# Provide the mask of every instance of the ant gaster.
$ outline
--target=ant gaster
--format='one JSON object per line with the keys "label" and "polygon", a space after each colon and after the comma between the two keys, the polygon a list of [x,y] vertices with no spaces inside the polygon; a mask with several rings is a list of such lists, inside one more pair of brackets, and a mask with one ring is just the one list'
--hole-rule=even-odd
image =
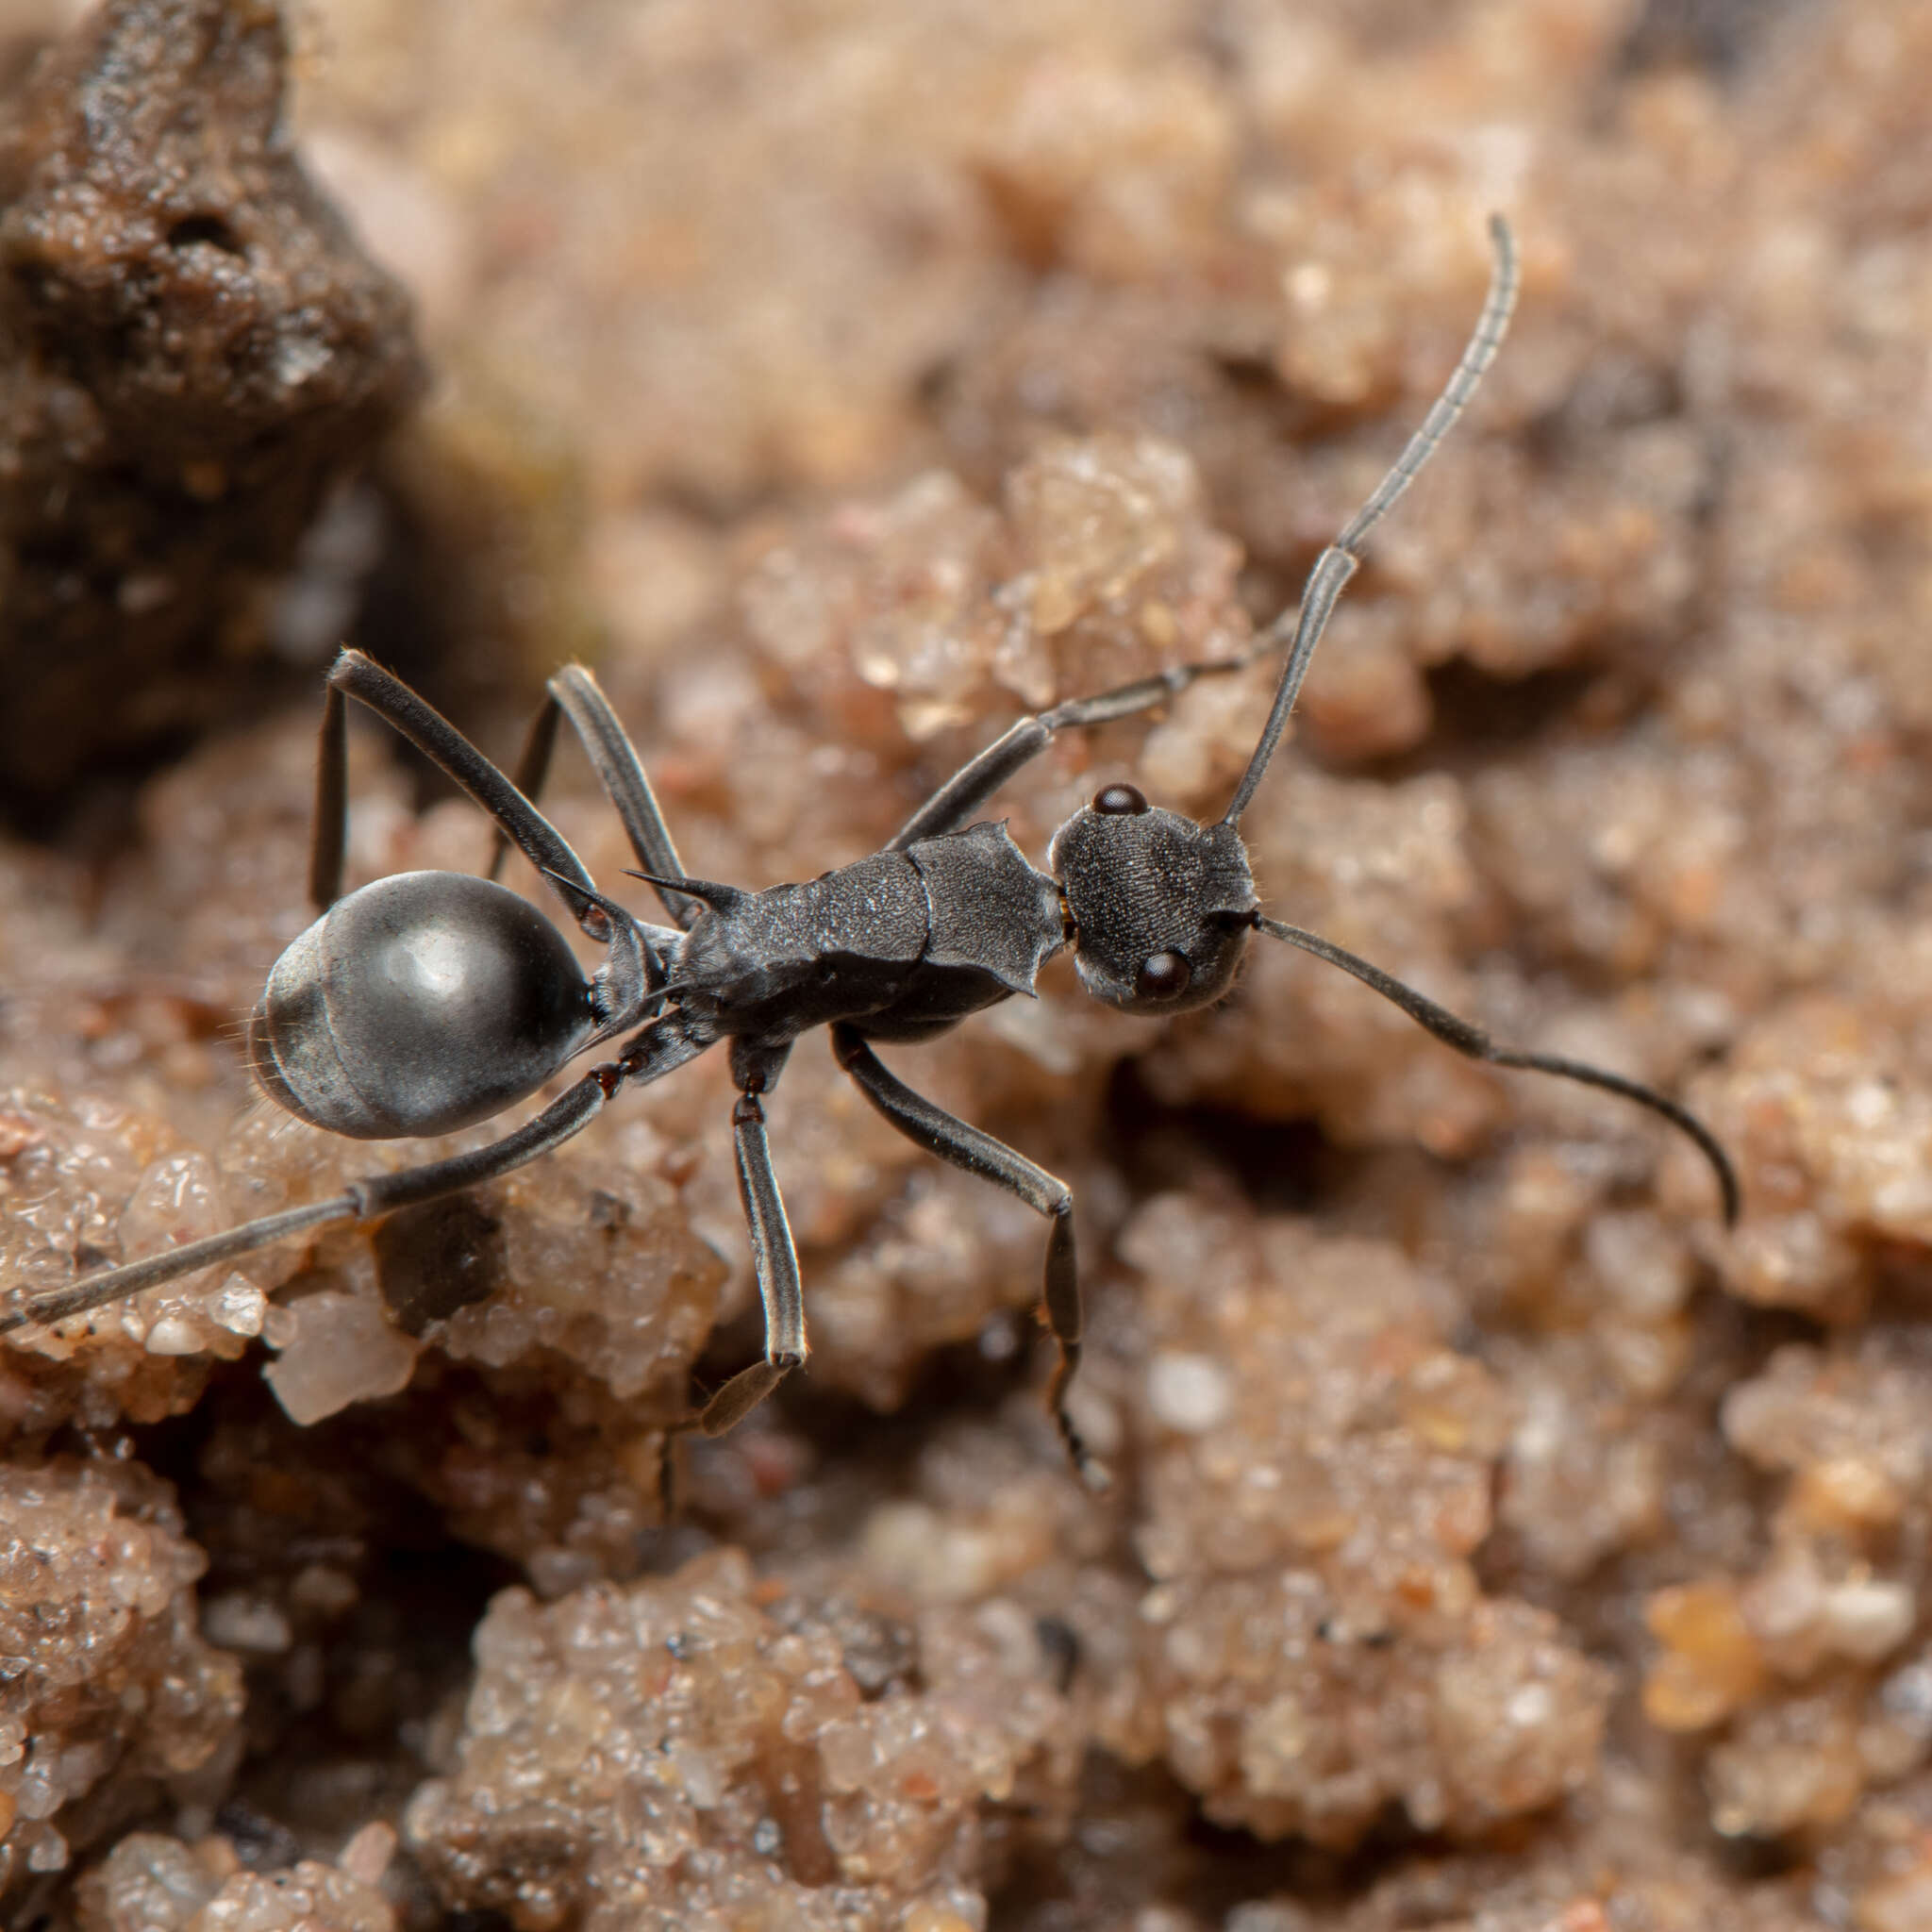
{"label": "ant gaster", "polygon": [[[23,1300],[0,1329],[55,1321],[330,1224],[364,1221],[495,1179],[582,1131],[624,1085],[645,1085],[728,1041],[737,1167],[765,1320],[765,1353],[676,1426],[727,1431],[807,1358],[797,1258],[767,1143],[765,1105],[800,1034],[827,1024],[837,1060],[885,1119],[922,1148],[1015,1194],[1048,1221],[1042,1300],[1059,1353],[1047,1401],[1076,1471],[1095,1489],[1107,1480],[1069,1417],[1066,1396],[1080,1357],[1082,1321],[1070,1190],[1053,1174],[910,1090],[879,1061],[874,1043],[921,1041],[1014,994],[1031,994],[1041,963],[1070,945],[1084,987],[1104,1004],[1154,1018],[1186,1011],[1224,996],[1254,933],[1286,941],[1350,973],[1464,1056],[1605,1088],[1657,1112],[1695,1141],[1715,1171],[1727,1223],[1738,1216],[1739,1186],[1725,1153],[1703,1124],[1669,1098],[1605,1069],[1495,1046],[1481,1030],[1337,945],[1262,914],[1239,827],[1274,753],[1312,654],[1368,533],[1406,490],[1465,407],[1498,349],[1519,290],[1513,242],[1495,218],[1492,280],[1477,325],[1447,386],[1388,475],[1312,570],[1291,631],[1285,612],[1239,659],[1181,667],[1021,720],[940,788],[878,853],[810,881],[751,891],[687,875],[631,741],[588,672],[572,666],[552,678],[512,781],[406,686],[358,652],[344,649],[329,673],[321,735],[310,891],[323,914],[275,962],[249,1024],[250,1058],[262,1088],[290,1113],[343,1136],[366,1139],[441,1134],[477,1123],[536,1091],[577,1054],[610,1041],[622,1043],[522,1126],[476,1151],[355,1182],[341,1192]],[[1001,824],[972,822],[995,791],[1062,733],[1146,712],[1204,676],[1228,674],[1280,645],[1290,645],[1267,723],[1225,813],[1207,825],[1152,806],[1133,785],[1110,783],[1057,831],[1045,874],[1031,866]],[[391,876],[339,899],[346,808],[345,699],[364,703],[444,770],[495,821],[499,841],[488,878],[435,871]],[[561,718],[579,737],[672,924],[641,923],[605,895],[536,805]],[[556,927],[493,878],[510,842],[524,852],[607,959],[587,981]]]}

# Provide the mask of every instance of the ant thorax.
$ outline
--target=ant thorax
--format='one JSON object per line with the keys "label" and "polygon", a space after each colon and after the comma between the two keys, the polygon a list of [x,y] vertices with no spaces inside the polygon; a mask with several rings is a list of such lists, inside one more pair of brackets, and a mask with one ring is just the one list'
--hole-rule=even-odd
{"label": "ant thorax", "polygon": [[879,853],[806,882],[752,892],[722,891],[705,882],[684,882],[707,906],[680,947],[668,996],[722,1036],[781,1044],[818,1025],[861,1021],[874,1038],[915,1040],[1015,994],[1032,996],[1040,966],[1066,942],[1058,890],[1053,878],[1032,867],[1002,824],[980,823],[955,833],[914,841],[903,852]]}

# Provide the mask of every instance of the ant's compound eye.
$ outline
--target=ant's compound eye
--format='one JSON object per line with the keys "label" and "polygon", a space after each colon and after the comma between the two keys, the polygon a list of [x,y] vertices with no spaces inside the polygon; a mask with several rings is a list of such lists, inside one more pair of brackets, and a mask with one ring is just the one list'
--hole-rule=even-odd
{"label": "ant's compound eye", "polygon": [[1106,815],[1137,815],[1148,811],[1148,800],[1136,787],[1124,783],[1114,783],[1106,787],[1094,797],[1092,809]]}
{"label": "ant's compound eye", "polygon": [[1173,951],[1162,951],[1152,955],[1142,961],[1136,975],[1135,992],[1138,999],[1159,1000],[1175,998],[1186,991],[1192,978],[1192,966],[1185,955]]}

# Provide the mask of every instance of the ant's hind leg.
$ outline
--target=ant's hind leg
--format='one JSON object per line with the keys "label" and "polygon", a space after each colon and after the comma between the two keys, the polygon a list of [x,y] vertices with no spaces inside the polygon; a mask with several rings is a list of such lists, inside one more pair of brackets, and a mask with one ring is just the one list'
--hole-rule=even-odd
{"label": "ant's hind leg", "polygon": [[1086,1446],[1066,1407],[1066,1397],[1081,1359],[1083,1317],[1077,1274],[1071,1191],[1060,1181],[991,1136],[954,1117],[903,1084],[886,1068],[856,1028],[844,1023],[831,1027],[834,1055],[878,1112],[911,1141],[941,1159],[1007,1190],[1049,1220],[1042,1304],[1059,1353],[1048,1393],[1048,1407],[1075,1471],[1089,1489],[1103,1492],[1111,1483],[1109,1473]]}
{"label": "ant's hind leg", "polygon": [[[542,789],[554,752],[559,720],[568,717],[604,791],[618,812],[643,873],[659,877],[680,877],[686,872],[634,744],[591,672],[579,665],[570,665],[549,679],[545,699],[533,718],[516,769],[515,785],[534,804]],[[703,908],[701,903],[660,887],[658,895],[675,924],[687,930]],[[487,877],[497,877],[508,846],[508,836],[500,826]]]}
{"label": "ant's hind leg", "polygon": [[481,1184],[540,1157],[581,1130],[600,1111],[607,1095],[594,1069],[522,1128],[481,1149],[416,1169],[367,1177],[334,1197],[291,1209],[91,1275],[65,1288],[25,1297],[0,1316],[0,1334],[26,1325],[56,1322],[125,1298],[189,1274],[234,1260],[286,1239],[334,1224],[361,1221]]}
{"label": "ant's hind leg", "polygon": [[358,650],[343,649],[330,669],[319,741],[316,807],[311,847],[310,893],[319,908],[325,908],[340,895],[346,824],[346,697],[364,704],[434,762],[483,809],[546,878],[587,936],[603,944],[610,939],[608,919],[596,904],[593,881],[566,841],[503,772],[411,689]]}
{"label": "ant's hind leg", "polygon": [[60,1289],[20,1297],[0,1314],[0,1333],[64,1319],[327,1225],[370,1220],[492,1181],[553,1151],[588,1126],[623,1084],[650,1084],[708,1049],[714,1039],[675,1013],[641,1031],[616,1059],[596,1065],[523,1125],[484,1146],[417,1167],[362,1177],[334,1197],[290,1209],[93,1274]]}
{"label": "ant's hind leg", "polygon": [[345,855],[347,818],[347,781],[346,707],[341,693],[331,682],[326,691],[317,749],[317,788],[311,825],[309,889],[311,901],[318,912],[326,910],[340,895]]}
{"label": "ant's hind leg", "polygon": [[[546,694],[532,717],[513,772],[512,782],[534,808],[539,805],[555,749],[560,711],[554,693],[546,689]],[[490,861],[483,875],[492,881],[499,877],[511,842],[500,825],[495,831]]]}

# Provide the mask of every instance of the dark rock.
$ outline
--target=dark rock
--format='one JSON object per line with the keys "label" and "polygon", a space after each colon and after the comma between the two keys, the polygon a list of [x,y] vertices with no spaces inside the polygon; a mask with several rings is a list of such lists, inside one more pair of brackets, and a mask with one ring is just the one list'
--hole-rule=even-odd
{"label": "dark rock", "polygon": [[272,0],[113,0],[39,62],[0,137],[0,791],[17,801],[50,801],[86,769],[206,725],[250,688],[237,662],[270,668],[278,587],[318,515],[421,389],[408,295],[370,259],[300,166],[282,118],[290,39]]}

